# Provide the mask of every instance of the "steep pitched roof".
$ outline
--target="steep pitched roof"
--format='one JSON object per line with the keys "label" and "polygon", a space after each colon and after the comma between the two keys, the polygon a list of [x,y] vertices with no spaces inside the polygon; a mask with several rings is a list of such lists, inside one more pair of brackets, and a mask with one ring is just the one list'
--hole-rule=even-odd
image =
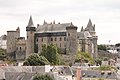
{"label": "steep pitched roof", "polygon": [[59,24],[50,24],[46,23],[42,25],[39,25],[36,30],[36,33],[51,32],[65,32],[66,31],[66,27],[71,25],[71,23],[67,23]]}
{"label": "steep pitched roof", "polygon": [[32,21],[32,17],[31,15],[28,23],[28,26],[26,27],[34,27],[33,20]]}
{"label": "steep pitched roof", "polygon": [[77,34],[80,40],[81,39],[87,39],[91,37],[92,37],[88,31],[80,31],[82,32],[78,32]]}
{"label": "steep pitched roof", "polygon": [[87,25],[88,26],[84,29],[87,31],[92,32],[90,31],[95,31],[94,26],[93,27],[92,22],[90,18]]}
{"label": "steep pitched roof", "polygon": [[90,18],[87,25],[87,27],[88,27],[92,26],[92,22]]}
{"label": "steep pitched roof", "polygon": [[84,31],[83,26],[81,27],[81,31]]}

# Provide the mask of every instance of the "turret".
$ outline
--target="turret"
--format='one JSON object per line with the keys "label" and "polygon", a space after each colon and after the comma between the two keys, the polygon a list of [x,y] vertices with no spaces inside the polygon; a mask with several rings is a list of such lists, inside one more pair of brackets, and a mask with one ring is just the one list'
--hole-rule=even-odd
{"label": "turret", "polygon": [[27,26],[26,28],[27,34],[26,48],[26,58],[32,54],[33,52],[34,54],[34,33],[36,30],[36,28],[33,23],[33,22],[31,15]]}
{"label": "turret", "polygon": [[84,31],[83,26],[81,28],[81,32]]}
{"label": "turret", "polygon": [[91,20],[90,18],[86,28],[84,29],[89,32],[92,37],[91,40],[92,38],[93,47],[92,45],[93,49],[93,51],[92,54],[93,52],[93,57],[96,58],[97,56],[97,51],[98,53],[97,46],[97,42],[98,36],[96,36],[95,28],[95,24],[93,25]]}
{"label": "turret", "polygon": [[19,26],[16,30],[16,32],[20,33],[20,29]]}
{"label": "turret", "polygon": [[96,36],[95,27],[95,23],[93,26],[91,19],[89,19],[87,26],[85,29],[87,32],[88,30],[91,35],[92,36]]}
{"label": "turret", "polygon": [[67,41],[66,45],[67,43],[66,49],[66,53],[69,54],[75,54],[77,51],[77,27],[75,26],[71,23],[71,25],[66,27],[67,33]]}

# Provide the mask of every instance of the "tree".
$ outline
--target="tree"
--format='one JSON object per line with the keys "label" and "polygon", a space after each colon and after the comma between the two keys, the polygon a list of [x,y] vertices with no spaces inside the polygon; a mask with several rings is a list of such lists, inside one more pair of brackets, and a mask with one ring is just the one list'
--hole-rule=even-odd
{"label": "tree", "polygon": [[105,45],[98,45],[98,50],[102,50],[106,51],[107,49]]}
{"label": "tree", "polygon": [[120,43],[115,44],[116,47],[119,47],[120,45]]}
{"label": "tree", "polygon": [[4,60],[2,59],[6,58],[6,50],[5,50],[1,48],[0,49],[0,60]]}
{"label": "tree", "polygon": [[43,56],[39,56],[38,54],[34,54],[30,56],[29,56],[23,64],[25,66],[38,66],[50,64],[48,60]]}
{"label": "tree", "polygon": [[78,51],[78,53],[76,55],[75,61],[78,62],[88,62],[92,64],[94,63],[94,60],[89,53],[82,52]]}
{"label": "tree", "polygon": [[96,64],[96,65],[100,65],[101,67],[102,63],[102,60],[98,58],[95,60]]}
{"label": "tree", "polygon": [[36,75],[34,78],[33,76],[33,80],[55,80],[53,77],[46,74],[44,75]]}
{"label": "tree", "polygon": [[58,53],[58,49],[55,45],[51,44],[50,45],[46,45],[48,46],[44,45],[42,47],[42,53],[41,51],[40,55],[45,57],[51,64],[55,65],[59,65],[61,62],[60,61],[60,57]]}
{"label": "tree", "polygon": [[110,65],[106,66],[101,66],[97,68],[96,69],[96,70],[100,70],[104,71],[113,70],[117,71],[117,68],[116,67],[108,66]]}

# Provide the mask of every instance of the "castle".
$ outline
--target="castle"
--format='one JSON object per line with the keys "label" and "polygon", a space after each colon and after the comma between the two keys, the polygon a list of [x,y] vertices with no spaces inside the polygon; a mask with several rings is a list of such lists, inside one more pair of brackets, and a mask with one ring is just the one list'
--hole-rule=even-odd
{"label": "castle", "polygon": [[84,29],[82,26],[81,31],[77,32],[77,26],[74,26],[71,21],[71,23],[57,23],[56,25],[55,21],[52,23],[47,23],[45,20],[44,23],[42,25],[38,24],[37,23],[37,27],[34,26],[33,21],[31,15],[28,24],[26,28],[27,37],[26,41],[24,37],[20,37],[20,31],[19,27],[15,30],[17,31],[7,31],[7,52],[10,57],[15,58],[18,60],[21,60],[26,58],[32,54],[33,53],[40,53],[42,50],[42,45],[47,44],[45,45],[51,44],[51,43],[55,45],[60,49],[62,53],[67,54],[74,54],[78,52],[76,51],[80,51],[90,53],[92,57],[96,58],[97,56],[97,41],[98,37],[96,35],[95,29],[95,25],[92,24],[91,20],[90,18],[86,28]]}

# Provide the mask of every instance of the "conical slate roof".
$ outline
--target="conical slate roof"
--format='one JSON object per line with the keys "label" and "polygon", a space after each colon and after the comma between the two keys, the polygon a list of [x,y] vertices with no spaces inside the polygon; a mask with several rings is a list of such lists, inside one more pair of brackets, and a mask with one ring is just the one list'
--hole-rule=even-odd
{"label": "conical slate roof", "polygon": [[81,31],[85,31],[84,30],[82,25]]}
{"label": "conical slate roof", "polygon": [[28,23],[28,26],[26,27],[34,27],[33,20],[32,21],[32,17],[31,15]]}
{"label": "conical slate roof", "polygon": [[92,22],[90,18],[87,25],[88,26],[84,29],[87,31],[91,32],[95,31],[94,26],[93,27]]}
{"label": "conical slate roof", "polygon": [[92,26],[92,22],[90,18],[89,21],[87,25],[87,27],[91,27]]}

